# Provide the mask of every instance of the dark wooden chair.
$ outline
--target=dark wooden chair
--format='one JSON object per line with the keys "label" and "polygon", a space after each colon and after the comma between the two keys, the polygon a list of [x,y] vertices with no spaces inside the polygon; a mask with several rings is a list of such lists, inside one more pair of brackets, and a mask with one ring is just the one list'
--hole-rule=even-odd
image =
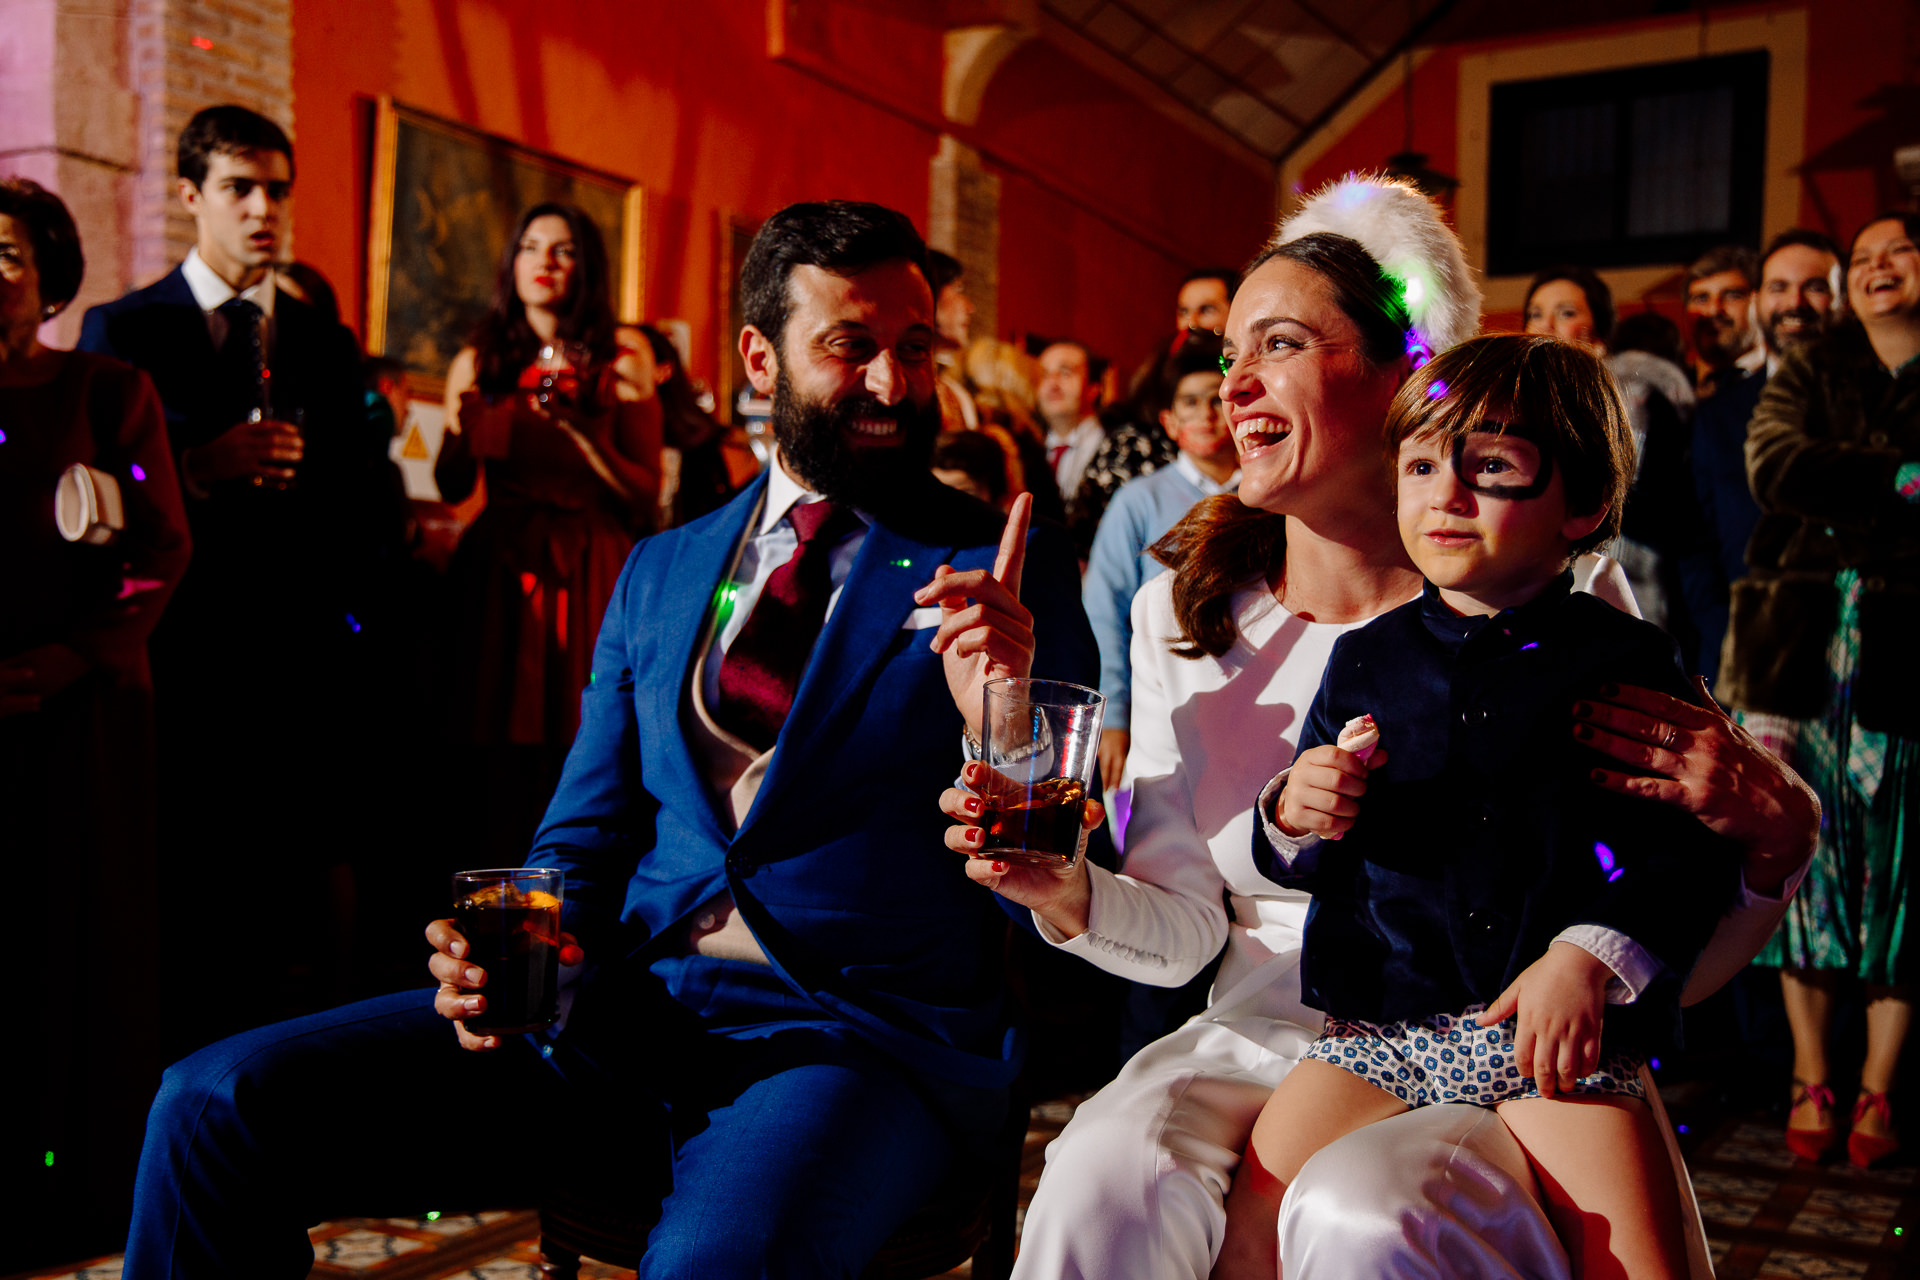
{"label": "dark wooden chair", "polygon": [[[1016,1081],[1006,1120],[983,1161],[954,1171],[940,1189],[901,1224],[862,1273],[862,1280],[926,1280],[971,1259],[975,1280],[1004,1280],[1011,1274],[1021,1157],[1030,1116],[1025,1094]],[[551,1191],[540,1207],[542,1273],[546,1280],[577,1280],[582,1254],[622,1267],[637,1267],[652,1219],[635,1212],[636,1197],[616,1174],[608,1174],[587,1185]]]}

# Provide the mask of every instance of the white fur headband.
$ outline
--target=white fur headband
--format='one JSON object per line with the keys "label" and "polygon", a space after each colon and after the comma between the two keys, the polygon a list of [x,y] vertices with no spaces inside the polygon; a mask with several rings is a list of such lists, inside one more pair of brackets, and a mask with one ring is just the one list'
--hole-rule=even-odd
{"label": "white fur headband", "polygon": [[1405,303],[1415,330],[1430,352],[1436,354],[1475,335],[1479,328],[1482,295],[1457,238],[1432,200],[1410,183],[1380,175],[1350,173],[1316,191],[1280,229],[1272,243],[1281,244],[1315,232],[1332,232],[1358,241],[1389,276],[1403,283]]}

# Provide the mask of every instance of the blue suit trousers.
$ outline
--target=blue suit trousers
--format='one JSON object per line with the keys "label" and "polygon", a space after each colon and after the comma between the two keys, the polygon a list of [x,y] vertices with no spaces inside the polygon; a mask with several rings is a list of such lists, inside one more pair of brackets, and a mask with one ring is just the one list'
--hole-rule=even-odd
{"label": "blue suit trousers", "polygon": [[641,1196],[660,1199],[640,1277],[855,1277],[896,1226],[935,1190],[957,1156],[994,1131],[1004,1113],[1004,1092],[966,1088],[915,1074],[836,1024],[795,1017],[798,1000],[764,967],[696,958],[700,1009],[661,996],[636,1009],[629,993],[610,1001],[588,984],[566,1032],[552,1047],[518,1036],[491,1054],[463,1051],[426,990],[401,993],[250,1031],[208,1047],[169,1068],[150,1114],[126,1257],[127,1280],[304,1277],[314,1261],[305,1228],[330,1217],[407,1215],[531,1203],[558,1178],[617,1163]]}

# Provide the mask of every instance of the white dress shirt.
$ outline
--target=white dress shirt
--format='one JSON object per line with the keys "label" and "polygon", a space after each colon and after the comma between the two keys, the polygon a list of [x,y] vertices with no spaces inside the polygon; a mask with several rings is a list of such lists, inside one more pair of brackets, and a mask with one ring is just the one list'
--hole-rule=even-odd
{"label": "white dress shirt", "polygon": [[274,334],[274,300],[276,292],[276,277],[271,268],[259,282],[245,290],[237,291],[202,260],[196,249],[190,250],[180,270],[205,318],[216,351],[224,344],[228,330],[228,319],[218,309],[237,295],[259,307],[264,318],[263,341],[267,352],[271,353]]}
{"label": "white dress shirt", "polygon": [[[821,495],[809,492],[784,469],[776,454],[756,531],[744,542],[733,571],[728,576],[717,605],[719,612],[705,659],[701,696],[710,713],[717,713],[719,705],[719,675],[722,658],[744,626],[773,571],[789,561],[798,545],[798,535],[788,515],[795,506],[824,500]],[[830,619],[871,521],[857,510],[861,524],[835,545],[830,554],[829,567],[832,589],[825,616]]]}
{"label": "white dress shirt", "polygon": [[1083,475],[1106,435],[1096,416],[1089,415],[1081,420],[1072,431],[1062,434],[1050,429],[1045,442],[1050,453],[1056,448],[1064,447],[1065,451],[1054,464],[1055,477],[1062,499],[1071,504],[1077,494]]}

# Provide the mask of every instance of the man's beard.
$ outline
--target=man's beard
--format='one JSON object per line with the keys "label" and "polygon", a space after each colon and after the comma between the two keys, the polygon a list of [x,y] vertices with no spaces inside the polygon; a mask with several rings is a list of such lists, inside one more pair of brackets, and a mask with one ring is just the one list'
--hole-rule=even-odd
{"label": "man's beard", "polygon": [[1744,324],[1736,326],[1717,315],[1696,317],[1693,327],[1693,341],[1695,352],[1707,365],[1720,366],[1732,363],[1752,348],[1754,335],[1750,327]]}
{"label": "man's beard", "polygon": [[[890,407],[867,395],[853,396],[836,404],[804,398],[794,390],[784,368],[778,370],[770,424],[787,468],[813,492],[872,511],[879,510],[930,474],[932,448],[942,424],[937,399],[922,408],[905,399]],[[900,443],[859,447],[852,443],[854,421],[864,418],[897,421],[901,435]]]}
{"label": "man's beard", "polygon": [[[1795,348],[1809,343],[1821,336],[1824,324],[1824,318],[1810,306],[1804,305],[1777,312],[1764,323],[1763,328],[1767,346],[1775,355],[1783,355]],[[1796,333],[1782,335],[1778,326],[1787,319],[1798,319],[1803,326]]]}

